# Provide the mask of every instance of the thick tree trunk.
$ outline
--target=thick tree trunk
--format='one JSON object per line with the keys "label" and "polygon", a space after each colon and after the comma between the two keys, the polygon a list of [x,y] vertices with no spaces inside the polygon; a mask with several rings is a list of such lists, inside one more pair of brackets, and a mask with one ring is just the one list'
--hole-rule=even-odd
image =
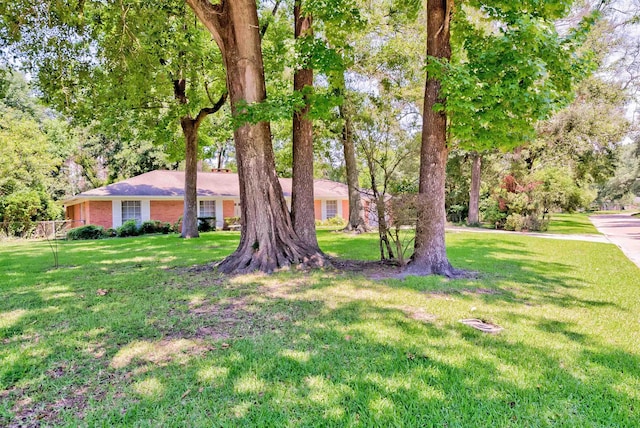
{"label": "thick tree trunk", "polygon": [[[310,109],[308,96],[304,94],[305,106],[300,110],[293,113],[293,166],[292,189],[292,207],[291,214],[293,226],[300,239],[309,247],[319,249],[316,236],[314,206],[313,147],[313,134],[312,121],[307,117]],[[295,39],[312,35],[312,19],[311,15],[301,16],[301,0],[296,0],[294,7],[295,33]],[[305,68],[295,70],[294,77],[294,90],[299,92],[313,87],[313,69]]]}
{"label": "thick tree trunk", "polygon": [[[295,265],[320,266],[326,262],[323,254],[301,242],[292,226],[290,217],[276,173],[269,123],[261,122],[255,124],[247,123],[235,129],[234,136],[238,166],[242,223],[240,244],[234,253],[220,263],[217,268],[224,273],[242,273],[256,271],[271,272],[279,268]],[[198,17],[211,33],[221,50],[227,73],[227,83],[233,115],[237,117],[242,111],[242,106],[245,102],[250,105],[263,102],[266,97],[263,62],[256,4],[255,0],[223,0],[214,6],[207,0],[186,0]]]}
{"label": "thick tree trunk", "polygon": [[349,218],[348,223],[344,230],[359,233],[367,231],[366,224],[364,220],[361,198],[359,187],[355,145],[353,137],[353,129],[351,119],[347,107],[343,104],[339,109],[340,116],[343,121],[343,130],[342,135],[349,199]]}
{"label": "thick tree trunk", "polygon": [[[406,273],[422,275],[436,274],[454,277],[457,273],[448,261],[445,244],[445,187],[446,165],[448,151],[446,139],[446,131],[447,119],[444,111],[434,111],[435,104],[445,104],[446,100],[442,99],[439,94],[441,85],[439,81],[427,75],[424,104],[420,168],[419,193],[417,199],[418,214],[416,229],[415,250],[411,261],[407,266]],[[449,23],[453,0],[428,0],[427,5],[427,57],[449,60],[451,56]]]}
{"label": "thick tree trunk", "polygon": [[184,205],[181,238],[194,238],[199,237],[197,215],[197,127],[195,121],[189,116],[181,118],[181,124],[185,140],[185,167],[184,200]]}
{"label": "thick tree trunk", "polygon": [[479,222],[479,202],[481,179],[481,163],[482,157],[478,152],[473,152],[471,156],[472,160],[471,181],[469,205],[469,210],[467,222],[470,225],[477,225]]}

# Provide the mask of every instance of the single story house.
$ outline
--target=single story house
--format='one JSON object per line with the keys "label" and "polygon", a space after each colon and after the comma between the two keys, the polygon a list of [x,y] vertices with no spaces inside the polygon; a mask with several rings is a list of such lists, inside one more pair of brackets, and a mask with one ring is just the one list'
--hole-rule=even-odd
{"label": "single story house", "polygon": [[[124,222],[131,219],[141,222],[148,220],[157,220],[174,224],[183,214],[185,173],[181,171],[155,170],[117,183],[84,192],[63,201],[66,218],[80,223],[98,225],[107,228],[117,228]],[[198,217],[216,217],[216,227],[220,228],[224,227],[224,218],[240,217],[239,179],[237,173],[223,172],[198,172],[197,184],[198,206]],[[348,218],[349,203],[347,186],[342,183],[321,179],[314,182],[315,216],[316,220],[324,220],[336,217]],[[286,201],[290,207],[292,179],[281,178],[280,181]]]}

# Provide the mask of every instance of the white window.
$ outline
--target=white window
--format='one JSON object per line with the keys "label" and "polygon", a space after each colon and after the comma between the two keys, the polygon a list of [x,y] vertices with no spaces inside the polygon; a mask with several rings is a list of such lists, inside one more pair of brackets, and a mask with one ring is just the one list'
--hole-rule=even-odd
{"label": "white window", "polygon": [[204,200],[199,202],[199,206],[200,210],[199,213],[199,217],[216,217],[215,201],[211,200]]}
{"label": "white window", "polygon": [[338,205],[337,200],[327,200],[326,203],[326,219],[328,219],[336,217],[338,213]]}
{"label": "white window", "polygon": [[142,223],[142,216],[141,201],[122,201],[121,207],[122,219],[123,223],[129,220],[134,220],[138,223]]}

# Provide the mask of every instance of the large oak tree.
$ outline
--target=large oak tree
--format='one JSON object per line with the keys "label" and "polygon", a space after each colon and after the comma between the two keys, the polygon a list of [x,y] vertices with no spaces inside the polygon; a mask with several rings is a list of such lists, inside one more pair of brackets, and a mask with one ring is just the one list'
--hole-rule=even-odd
{"label": "large oak tree", "polygon": [[239,122],[234,132],[240,187],[242,221],[241,240],[237,250],[218,265],[221,272],[247,272],[259,270],[268,272],[295,264],[314,266],[325,264],[325,258],[318,250],[307,245],[300,239],[292,226],[290,217],[276,173],[270,128],[268,121],[249,122],[241,117],[254,106],[265,102],[266,94],[260,32],[255,0],[223,0],[216,5],[207,0],[186,0],[189,5],[212,35],[221,52],[226,70],[227,84],[233,117]]}

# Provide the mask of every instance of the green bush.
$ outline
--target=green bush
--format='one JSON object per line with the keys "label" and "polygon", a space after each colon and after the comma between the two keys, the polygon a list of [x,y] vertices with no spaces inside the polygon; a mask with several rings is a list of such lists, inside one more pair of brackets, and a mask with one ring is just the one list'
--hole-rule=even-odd
{"label": "green bush", "polygon": [[491,224],[497,229],[502,228],[504,224],[507,214],[501,211],[499,206],[499,202],[494,198],[490,197],[481,201],[480,206],[480,212],[482,213],[482,217],[483,221]]}
{"label": "green bush", "polygon": [[342,218],[337,216],[329,219],[323,220],[316,220],[316,225],[319,226],[337,226],[342,227],[346,226],[347,222]]}
{"label": "green bush", "polygon": [[518,231],[516,232],[522,231],[525,227],[526,221],[525,217],[519,214],[515,213],[507,216],[504,225],[504,229],[510,231]]}
{"label": "green bush", "polygon": [[68,240],[86,240],[99,239],[103,238],[107,236],[105,230],[102,226],[91,225],[83,226],[71,229],[68,231],[66,236]]}
{"label": "green bush", "polygon": [[117,234],[119,237],[138,236],[140,233],[140,229],[137,224],[136,220],[128,220],[121,225],[117,230]]}
{"label": "green bush", "polygon": [[542,219],[536,215],[532,214],[527,217],[526,226],[528,230],[533,231],[547,231],[549,226],[550,218]]}
{"label": "green bush", "polygon": [[506,219],[504,226],[504,230],[517,231],[527,230],[530,231],[544,231],[548,230],[549,220],[547,219],[542,219],[535,214],[530,214],[525,216],[515,213],[509,215]]}
{"label": "green bush", "polygon": [[198,231],[200,232],[204,232],[215,231],[216,229],[215,220],[216,222],[216,217],[198,217]]}
{"label": "green bush", "polygon": [[155,220],[150,220],[142,223],[139,229],[139,234],[152,234],[157,233],[168,234],[171,230],[171,224],[169,223],[159,221]]}
{"label": "green bush", "polygon": [[172,225],[171,230],[175,233],[181,233],[182,231],[182,222],[183,218],[181,215],[176,222]]}
{"label": "green bush", "polygon": [[228,217],[224,219],[224,229],[227,230],[232,226],[238,226],[241,224],[240,219],[240,217]]}

